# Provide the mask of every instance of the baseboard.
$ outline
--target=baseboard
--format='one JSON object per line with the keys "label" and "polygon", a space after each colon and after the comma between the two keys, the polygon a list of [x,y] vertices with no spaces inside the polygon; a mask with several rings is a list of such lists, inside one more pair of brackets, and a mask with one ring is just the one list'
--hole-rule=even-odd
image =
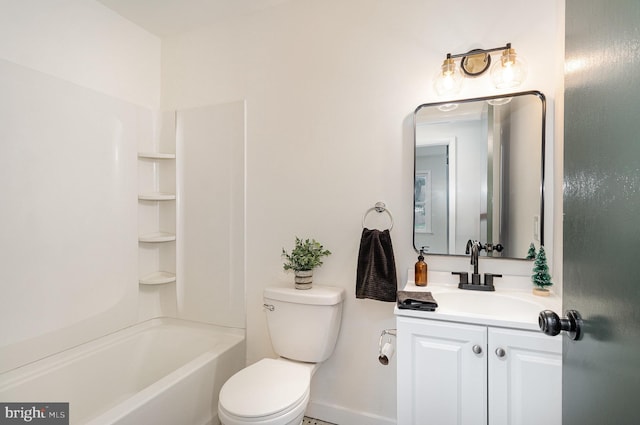
{"label": "baseboard", "polygon": [[219,419],[217,414],[214,414],[212,418],[211,418],[206,422],[201,424],[204,425],[221,425],[221,423]]}
{"label": "baseboard", "polygon": [[306,416],[333,423],[337,425],[396,425],[396,419],[375,415],[365,412],[348,409],[342,406],[332,405],[311,400],[306,411]]}

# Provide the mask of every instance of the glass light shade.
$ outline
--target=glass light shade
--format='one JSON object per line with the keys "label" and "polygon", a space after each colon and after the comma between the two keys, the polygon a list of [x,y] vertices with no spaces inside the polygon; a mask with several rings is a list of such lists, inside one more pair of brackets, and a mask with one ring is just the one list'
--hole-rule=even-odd
{"label": "glass light shade", "polygon": [[458,108],[459,105],[456,103],[447,103],[437,107],[437,109],[443,112],[449,112],[454,110]]}
{"label": "glass light shade", "polygon": [[459,93],[462,87],[463,78],[464,77],[452,58],[446,58],[442,65],[441,70],[436,77],[434,85],[436,91],[439,96],[453,95]]}
{"label": "glass light shade", "polygon": [[516,56],[515,49],[509,48],[503,51],[500,60],[493,65],[490,72],[491,77],[496,88],[500,89],[517,87],[526,79],[527,71],[526,65],[522,59]]}
{"label": "glass light shade", "polygon": [[499,106],[507,104],[511,102],[512,98],[510,97],[504,97],[502,98],[491,99],[487,100],[487,102],[488,104],[494,106]]}

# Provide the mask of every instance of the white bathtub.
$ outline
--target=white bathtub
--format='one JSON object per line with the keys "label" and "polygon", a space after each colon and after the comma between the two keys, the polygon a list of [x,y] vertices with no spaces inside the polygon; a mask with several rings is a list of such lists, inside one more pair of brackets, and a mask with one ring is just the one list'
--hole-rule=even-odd
{"label": "white bathtub", "polygon": [[69,402],[70,424],[104,425],[108,424],[129,425],[189,425],[220,424],[217,415],[218,392],[225,381],[245,365],[244,331],[181,320],[163,318],[145,322],[0,375],[0,402]]}

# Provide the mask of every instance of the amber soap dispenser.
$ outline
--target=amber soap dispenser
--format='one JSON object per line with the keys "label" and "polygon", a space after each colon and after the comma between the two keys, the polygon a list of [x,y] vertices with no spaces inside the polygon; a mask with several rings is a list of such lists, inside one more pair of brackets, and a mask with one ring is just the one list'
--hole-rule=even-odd
{"label": "amber soap dispenser", "polygon": [[424,252],[426,247],[421,247],[417,262],[415,264],[415,275],[414,279],[417,286],[427,286],[428,267],[426,262],[424,260]]}

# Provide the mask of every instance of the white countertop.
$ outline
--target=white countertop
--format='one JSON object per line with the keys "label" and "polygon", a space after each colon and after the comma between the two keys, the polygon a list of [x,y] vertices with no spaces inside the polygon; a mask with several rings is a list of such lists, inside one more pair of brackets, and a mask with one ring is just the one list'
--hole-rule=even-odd
{"label": "white countertop", "polygon": [[534,296],[531,289],[509,289],[496,285],[496,291],[459,290],[456,284],[449,284],[430,283],[425,287],[417,287],[412,280],[402,289],[406,291],[413,291],[430,292],[439,305],[435,312],[401,309],[396,306],[394,312],[396,316],[410,317],[426,319],[458,322],[502,327],[529,330],[539,330],[538,315],[542,310],[552,310],[561,315],[561,309],[562,305],[560,297],[552,293],[549,297]]}

